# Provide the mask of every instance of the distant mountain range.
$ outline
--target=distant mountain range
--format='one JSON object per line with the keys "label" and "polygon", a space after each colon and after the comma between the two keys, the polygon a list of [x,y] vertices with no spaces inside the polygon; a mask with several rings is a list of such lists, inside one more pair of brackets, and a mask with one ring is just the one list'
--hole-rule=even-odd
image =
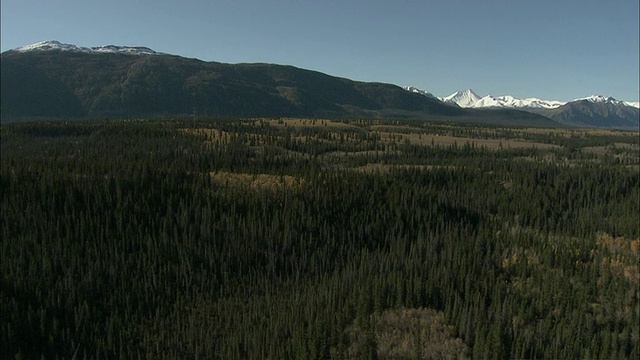
{"label": "distant mountain range", "polygon": [[542,115],[566,125],[577,126],[634,129],[638,129],[640,121],[640,103],[620,101],[610,97],[595,95],[567,102],[533,98],[519,99],[509,95],[501,96],[495,96],[489,95],[482,97],[478,95],[471,89],[456,92],[448,96],[439,98],[428,92],[411,86],[405,86],[405,90],[432,98],[436,98],[445,103],[462,108],[509,109],[517,109]]}
{"label": "distant mountain range", "polygon": [[545,100],[534,98],[519,99],[509,95],[503,96],[495,96],[489,95],[481,97],[476,94],[472,90],[468,89],[469,90],[459,91],[441,99],[440,100],[446,103],[455,104],[461,107],[480,108],[526,108],[547,109],[556,108],[566,103],[565,102]]}
{"label": "distant mountain range", "polygon": [[[532,126],[584,125],[589,122],[574,120],[577,113],[595,113],[594,109],[585,106],[577,107],[568,115],[532,112],[530,107],[504,106],[482,107],[462,106],[452,99],[444,100],[414,88],[409,91],[392,84],[361,82],[285,65],[265,64],[230,64],[203,61],[157,52],[146,47],[106,46],[88,48],[52,41],[46,41],[1,53],[1,84],[0,113],[2,122],[37,119],[68,118],[130,118],[201,115],[206,116],[271,117],[382,118],[439,120]],[[612,121],[613,127],[633,127],[624,121]],[[616,118],[623,118],[628,115],[612,109],[609,113]],[[470,104],[475,94],[469,90],[466,95]],[[541,107],[537,110],[556,110],[560,108]],[[593,121],[590,126],[604,126]]]}
{"label": "distant mountain range", "polygon": [[[551,100],[544,100],[536,98],[531,98],[519,99],[509,95],[499,96],[488,95],[483,97],[478,96],[471,88],[466,90],[456,92],[448,96],[438,99],[446,103],[455,104],[464,108],[514,108],[555,109],[567,104],[567,102]],[[624,105],[639,108],[640,102],[631,102],[619,101],[611,97],[607,97],[599,95],[593,95],[588,97],[573,100],[576,101],[586,100],[596,103],[607,103],[615,105]],[[406,90],[432,97],[436,97],[429,92],[410,86],[406,86]]]}

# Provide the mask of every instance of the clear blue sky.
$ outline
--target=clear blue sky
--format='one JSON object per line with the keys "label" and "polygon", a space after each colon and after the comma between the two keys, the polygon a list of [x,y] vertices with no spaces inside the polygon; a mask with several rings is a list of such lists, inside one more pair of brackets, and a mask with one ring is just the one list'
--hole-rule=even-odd
{"label": "clear blue sky", "polygon": [[479,95],[512,95],[565,101],[594,94],[608,95],[622,100],[637,101],[639,97],[639,0],[436,0],[209,0],[178,1],[158,0],[1,0],[1,51],[45,40],[56,40],[81,46],[118,45],[141,45],[159,51],[206,60],[232,63],[255,62],[286,64],[362,81],[375,81],[416,86],[441,96],[472,87]]}

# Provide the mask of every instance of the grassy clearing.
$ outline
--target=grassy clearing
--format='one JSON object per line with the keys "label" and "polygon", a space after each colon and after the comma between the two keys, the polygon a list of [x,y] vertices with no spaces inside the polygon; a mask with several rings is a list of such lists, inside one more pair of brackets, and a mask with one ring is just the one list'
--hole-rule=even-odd
{"label": "grassy clearing", "polygon": [[[578,164],[574,154],[581,152],[585,155],[579,162],[617,161],[624,165],[636,165],[639,161],[640,146],[635,132],[597,129],[480,127],[450,124],[382,122],[374,120],[342,121],[323,119],[282,118],[278,119],[249,119],[241,121],[242,132],[230,133],[227,128],[182,128],[181,133],[201,137],[205,146],[226,145],[233,143],[248,146],[257,152],[287,154],[299,159],[320,155],[330,163],[341,162],[348,158],[398,154],[404,151],[403,145],[451,148],[470,147],[476,150],[497,151],[506,150],[535,151],[537,155],[526,159],[538,161],[542,159],[548,162],[561,162],[572,166]],[[372,164],[364,167],[359,171],[387,171],[388,167],[373,160]],[[319,145],[321,152],[308,150]],[[261,132],[264,127],[269,128],[268,132]]]}
{"label": "grassy clearing", "polygon": [[533,134],[550,135],[560,135],[568,137],[577,136],[609,136],[613,137],[626,136],[637,136],[638,132],[629,131],[602,129],[573,128],[572,128],[526,128],[524,129],[512,130],[516,132]]}
{"label": "grassy clearing", "polygon": [[400,165],[392,164],[372,163],[368,163],[368,164],[354,168],[355,171],[366,173],[385,173],[390,171],[393,169],[411,169],[424,170],[447,169],[454,170],[458,167],[454,166],[426,165]]}
{"label": "grassy clearing", "polygon": [[422,134],[417,134],[413,133],[409,134],[381,133],[382,139],[388,141],[394,141],[398,142],[407,141],[411,144],[425,146],[453,146],[451,145],[461,146],[467,143],[478,148],[483,148],[491,150],[529,148],[534,148],[547,150],[560,148],[560,146],[550,144],[514,139],[479,139],[467,137],[462,137]]}
{"label": "grassy clearing", "polygon": [[270,125],[280,127],[286,126],[298,128],[302,127],[317,128],[319,127],[324,128],[351,129],[360,129],[357,126],[343,122],[333,120],[325,119],[315,119],[293,118],[283,118],[279,119],[275,119],[261,120],[266,122]]}
{"label": "grassy clearing", "polygon": [[384,359],[463,359],[468,357],[469,349],[461,339],[455,336],[454,327],[446,323],[443,313],[435,310],[423,308],[414,309],[398,308],[385,311],[380,314],[372,314],[371,319],[373,327],[373,336],[369,335],[366,326],[353,325],[348,331],[351,344],[348,354],[353,358],[363,358],[368,355],[368,347],[375,346],[377,358]]}
{"label": "grassy clearing", "polygon": [[254,190],[277,190],[285,188],[299,188],[304,182],[304,180],[288,175],[258,174],[237,173],[227,172],[211,172],[210,176],[215,185],[224,187],[249,189]]}
{"label": "grassy clearing", "polygon": [[637,261],[640,254],[640,238],[636,239],[630,239],[623,237],[614,237],[608,234],[602,233],[598,235],[596,242],[597,246],[591,252],[595,258],[600,254],[600,266],[609,270],[613,276],[624,277],[629,281],[637,286],[640,281],[640,272]]}

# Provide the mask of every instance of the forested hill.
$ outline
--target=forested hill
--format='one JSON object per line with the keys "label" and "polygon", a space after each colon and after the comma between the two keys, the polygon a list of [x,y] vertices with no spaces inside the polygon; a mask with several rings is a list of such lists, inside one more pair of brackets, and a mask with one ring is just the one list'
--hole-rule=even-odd
{"label": "forested hill", "polygon": [[339,118],[386,118],[445,119],[461,121],[553,126],[558,124],[542,116],[516,111],[487,111],[466,110],[448,106],[436,100],[408,92],[397,86],[388,84],[359,82],[289,66],[266,64],[228,64],[203,61],[170,55],[133,55],[113,53],[87,53],[55,50],[25,52],[9,51],[2,54],[2,94],[1,111],[3,122],[28,118],[121,118],[187,115],[247,116],[275,117],[286,116]]}

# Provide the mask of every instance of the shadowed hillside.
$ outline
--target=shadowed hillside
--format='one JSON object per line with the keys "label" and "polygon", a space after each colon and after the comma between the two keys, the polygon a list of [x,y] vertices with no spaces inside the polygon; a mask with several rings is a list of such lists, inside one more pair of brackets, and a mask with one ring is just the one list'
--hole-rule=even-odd
{"label": "shadowed hillside", "polygon": [[446,106],[438,100],[407,92],[396,85],[359,82],[289,66],[266,64],[226,64],[166,55],[95,54],[63,51],[42,51],[24,52],[10,51],[2,54],[2,119],[6,121],[34,118],[120,118],[195,115],[237,116],[248,117],[278,117],[283,116],[341,118],[408,118],[412,119],[441,118],[457,121],[500,123],[521,123],[532,125],[553,126],[557,124],[541,116],[517,112],[489,112],[483,113]]}

